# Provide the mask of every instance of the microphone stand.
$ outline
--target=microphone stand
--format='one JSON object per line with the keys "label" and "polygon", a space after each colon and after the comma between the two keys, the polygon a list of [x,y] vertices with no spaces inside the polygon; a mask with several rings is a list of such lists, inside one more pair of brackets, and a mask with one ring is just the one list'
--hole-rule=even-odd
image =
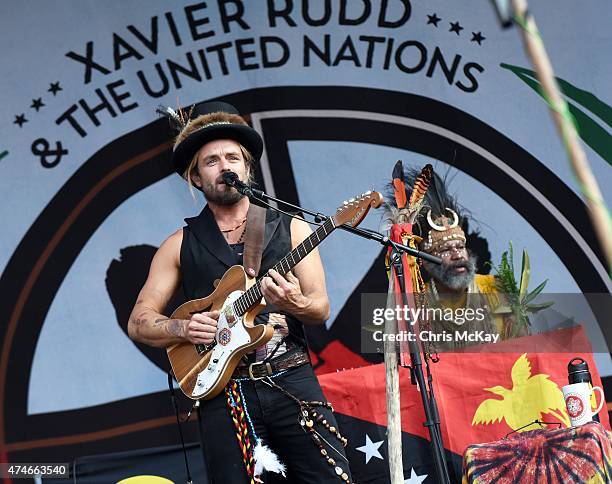
{"label": "microphone stand", "polygon": [[[261,190],[253,188],[241,181],[235,176],[228,175],[232,172],[225,172],[229,174],[223,177],[226,184],[233,187],[239,192],[248,197],[252,203],[286,213],[265,202],[272,201],[293,209],[313,216],[315,222],[319,223],[329,217],[319,212],[315,212],[274,197],[267,194]],[[344,224],[338,227],[346,231],[367,239],[375,241],[386,247],[395,248],[408,254],[438,264],[442,264],[442,259],[427,253],[423,252],[400,243],[391,241],[388,237],[375,231],[357,228]]]}
{"label": "microphone stand", "polygon": [[[450,480],[440,428],[440,418],[433,388],[433,378],[426,359],[425,364],[428,369],[428,378],[426,383],[422,366],[420,342],[416,337],[411,323],[407,327],[410,335],[408,342],[411,361],[410,369],[413,383],[415,378],[420,390],[421,398],[426,420],[423,424],[428,430],[430,437],[430,446],[438,483],[447,484]],[[400,286],[400,292],[403,306],[408,306],[405,281],[402,259],[402,249],[394,247],[392,251],[391,261]]]}
{"label": "microphone stand", "polygon": [[[421,398],[426,420],[423,424],[428,430],[430,437],[430,446],[435,468],[437,480],[440,484],[450,484],[450,479],[440,427],[440,417],[433,389],[433,375],[428,371],[427,382],[423,372],[423,365],[421,357],[422,350],[414,332],[412,325],[408,325],[408,331],[412,335],[409,339],[409,347],[411,362],[410,371],[420,390]],[[339,228],[364,238],[378,242],[383,246],[392,248],[392,254],[391,261],[399,282],[402,296],[402,304],[407,305],[403,267],[401,257],[403,253],[438,264],[442,264],[442,259],[432,255],[393,241],[386,236],[375,231],[356,228],[343,224]],[[250,199],[253,203],[265,206],[284,213],[283,211],[265,202],[272,201],[313,216],[317,223],[329,218],[321,213],[312,211],[268,195],[261,190],[255,189],[238,180],[236,176],[223,177],[227,184],[235,188]],[[426,359],[425,364],[429,366]]]}

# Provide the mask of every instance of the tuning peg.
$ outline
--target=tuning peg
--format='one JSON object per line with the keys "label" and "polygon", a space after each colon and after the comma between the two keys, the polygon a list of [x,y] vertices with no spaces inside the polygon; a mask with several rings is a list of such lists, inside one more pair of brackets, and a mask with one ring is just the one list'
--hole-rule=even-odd
{"label": "tuning peg", "polygon": [[348,205],[348,203],[345,199],[343,202],[343,205]]}
{"label": "tuning peg", "polygon": [[353,203],[355,200],[355,198],[350,198],[349,201],[349,203]]}
{"label": "tuning peg", "polygon": [[372,192],[372,190],[368,190],[364,195],[370,195]]}

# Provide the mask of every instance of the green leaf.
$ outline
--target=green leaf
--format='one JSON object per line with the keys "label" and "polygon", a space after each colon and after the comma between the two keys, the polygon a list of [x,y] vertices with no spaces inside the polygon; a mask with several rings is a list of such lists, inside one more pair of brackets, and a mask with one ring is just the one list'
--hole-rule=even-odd
{"label": "green leaf", "polygon": [[527,294],[527,295],[522,301],[523,304],[527,304],[531,302],[536,297],[541,293],[548,281],[548,279],[547,279],[535,288],[531,293]]}
{"label": "green leaf", "polygon": [[510,251],[506,251],[502,253],[501,260],[500,264],[497,269],[497,273],[504,293],[511,294],[516,294],[517,290],[515,281],[514,276],[514,268],[510,264],[508,260],[509,258]]}
{"label": "green leaf", "polygon": [[[581,89],[575,86],[561,78],[556,77],[557,82],[562,92],[569,98],[588,110],[602,120],[609,126],[612,127],[612,107],[602,101],[593,94],[587,91]],[[499,65],[505,69],[509,70],[523,80],[531,78],[536,81],[537,88],[540,89],[540,85],[537,81],[536,73],[532,70],[513,65],[503,63]]]}
{"label": "green leaf", "polygon": [[530,273],[530,262],[528,254],[526,250],[523,250],[522,257],[521,280],[519,288],[519,297],[521,301],[527,292],[529,283]]}
{"label": "green leaf", "polygon": [[[580,109],[576,104],[568,102],[568,108],[574,125],[581,139],[605,160],[612,165],[612,135],[593,118]],[[562,92],[571,100],[592,113],[609,126],[612,127],[612,107],[605,103],[589,92],[583,90],[560,78],[556,78]],[[502,63],[501,67],[512,72],[542,97],[546,101],[546,97],[536,76],[534,71],[513,65]]]}
{"label": "green leaf", "polygon": [[510,306],[506,305],[499,305],[493,312],[493,314],[508,314],[513,312],[513,310]]}
{"label": "green leaf", "polygon": [[554,306],[554,301],[549,301],[547,302],[535,304],[530,304],[526,306],[527,311],[532,312],[537,312],[552,306],[553,304]]}

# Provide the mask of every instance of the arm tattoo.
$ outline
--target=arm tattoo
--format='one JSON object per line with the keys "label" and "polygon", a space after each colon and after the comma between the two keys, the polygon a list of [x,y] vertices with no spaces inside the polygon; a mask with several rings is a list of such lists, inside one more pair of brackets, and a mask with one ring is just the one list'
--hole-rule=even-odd
{"label": "arm tattoo", "polygon": [[171,335],[175,336],[182,337],[184,332],[184,327],[183,322],[182,320],[178,320],[170,319],[166,325],[165,328],[167,332]]}
{"label": "arm tattoo", "polygon": [[157,326],[161,326],[163,325],[167,333],[173,336],[183,337],[184,333],[184,321],[180,319],[163,318],[155,320],[154,325]]}

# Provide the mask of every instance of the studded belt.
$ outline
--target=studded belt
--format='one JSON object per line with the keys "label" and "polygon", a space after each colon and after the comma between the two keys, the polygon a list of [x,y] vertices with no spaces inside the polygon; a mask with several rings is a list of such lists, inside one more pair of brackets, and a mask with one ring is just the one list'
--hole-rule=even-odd
{"label": "studded belt", "polygon": [[268,361],[255,362],[245,367],[236,368],[233,374],[233,378],[240,378],[247,377],[253,380],[258,380],[285,370],[303,365],[310,362],[309,354],[300,347],[288,351],[281,355]]}

